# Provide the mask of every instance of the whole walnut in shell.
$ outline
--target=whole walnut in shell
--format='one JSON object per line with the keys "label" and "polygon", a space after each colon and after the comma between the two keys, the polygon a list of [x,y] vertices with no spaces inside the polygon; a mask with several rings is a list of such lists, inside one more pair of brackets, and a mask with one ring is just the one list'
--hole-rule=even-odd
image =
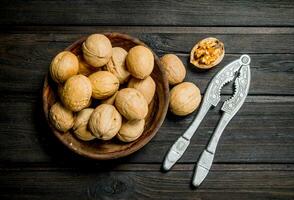
{"label": "whole walnut in shell", "polygon": [[111,73],[107,71],[99,71],[94,73],[89,76],[89,79],[92,85],[92,97],[96,99],[103,99],[107,98],[111,96],[118,90],[119,86],[119,81],[117,77]]}
{"label": "whole walnut in shell", "polygon": [[130,49],[126,59],[127,68],[131,75],[139,79],[144,79],[150,75],[153,70],[154,66],[154,57],[152,52],[146,47],[139,45]]}
{"label": "whole walnut in shell", "polygon": [[84,141],[88,141],[92,140],[96,138],[88,129],[88,122],[90,117],[94,110],[93,108],[88,108],[81,110],[77,115],[73,126],[73,130],[76,136],[80,139]]}
{"label": "whole walnut in shell", "polygon": [[121,127],[118,134],[117,133],[117,138],[122,141],[125,142],[130,142],[135,140],[139,138],[142,134],[144,130],[145,120],[143,119],[141,120],[133,120],[124,122]]}
{"label": "whole walnut in shell", "polygon": [[107,70],[116,76],[121,84],[123,83],[129,78],[130,74],[127,70],[126,67],[125,63],[126,57],[128,53],[127,51],[120,47],[114,47],[112,50],[112,56],[110,60],[106,65]]}
{"label": "whole walnut in shell", "polygon": [[78,56],[79,64],[79,69],[78,73],[84,75],[84,76],[88,76],[96,71],[95,70],[94,68],[87,63],[85,61],[81,56]]}
{"label": "whole walnut in shell", "polygon": [[[64,85],[58,85],[58,88],[57,93],[60,98],[62,98]],[[91,106],[92,102],[92,101],[91,97],[88,103],[85,107],[87,107]]]}
{"label": "whole walnut in shell", "polygon": [[130,88],[134,88],[138,90],[138,91],[142,93],[146,100],[148,104],[150,103],[154,96],[156,88],[156,85],[154,81],[151,77],[152,76],[149,76],[145,79],[141,79],[131,78],[128,84],[129,89]]}
{"label": "whole walnut in shell", "polygon": [[62,83],[72,76],[77,74],[79,69],[79,62],[77,57],[72,53],[68,51],[63,51],[56,55],[52,61],[50,67],[50,71],[51,77],[54,81],[58,83]]}
{"label": "whole walnut in shell", "polygon": [[117,93],[117,92],[110,97],[101,101],[102,104],[106,104],[113,105],[114,104]]}
{"label": "whole walnut in shell", "polygon": [[66,81],[62,90],[63,91],[60,91],[61,95],[61,99],[64,105],[69,109],[75,112],[79,111],[88,106],[91,99],[92,91],[92,87],[91,83],[87,77],[83,75],[74,75]]}
{"label": "whole walnut in shell", "polygon": [[148,104],[144,96],[137,90],[133,88],[125,88],[119,91],[118,92],[115,101],[115,105],[118,110],[126,119],[131,120],[140,119],[144,119],[148,112]]}
{"label": "whole walnut in shell", "polygon": [[184,65],[180,59],[174,54],[166,54],[160,59],[164,68],[170,85],[174,85],[182,82],[184,79],[186,75],[186,70]]}
{"label": "whole walnut in shell", "polygon": [[101,104],[94,110],[90,118],[89,123],[89,128],[94,135],[98,138],[104,140],[109,140],[115,136],[118,132],[121,127],[122,122],[122,118],[121,116],[114,106],[106,104]]}
{"label": "whole walnut in shell", "polygon": [[190,56],[190,63],[197,67],[201,69],[209,69],[215,66],[220,63],[223,58],[225,53],[224,44],[220,41],[218,39],[211,37],[202,40],[195,45],[191,51]]}
{"label": "whole walnut in shell", "polygon": [[188,82],[184,82],[177,85],[173,88],[172,89],[170,93],[170,109],[175,115],[184,116],[189,114],[196,110],[199,105],[201,101],[201,95],[200,91],[196,85],[192,83]]}
{"label": "whole walnut in shell", "polygon": [[87,63],[94,67],[101,67],[107,63],[110,59],[112,55],[112,46],[110,40],[105,36],[101,34],[91,34],[86,40],[83,44],[82,46],[83,56]]}
{"label": "whole walnut in shell", "polygon": [[65,132],[72,128],[72,127],[74,123],[74,117],[73,112],[62,106],[63,105],[59,102],[57,102],[50,108],[49,115],[49,119],[55,128],[62,132]]}

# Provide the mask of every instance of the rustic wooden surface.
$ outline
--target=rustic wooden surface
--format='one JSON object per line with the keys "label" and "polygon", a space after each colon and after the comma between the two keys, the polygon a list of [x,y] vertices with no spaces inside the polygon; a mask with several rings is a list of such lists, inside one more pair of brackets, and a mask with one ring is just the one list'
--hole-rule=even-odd
{"label": "rustic wooden surface", "polygon": [[[282,199],[294,199],[294,35],[294,2],[289,0],[251,1],[215,1],[210,0],[188,1],[151,1],[147,2],[135,1],[89,1],[83,0],[73,1],[35,1],[5,0],[0,3],[0,139],[0,199],[168,199]],[[160,169],[164,155],[170,146],[189,124],[197,113],[184,117],[178,118],[169,114],[160,130],[153,140],[139,152],[122,159],[99,162],[80,157],[69,151],[56,140],[44,120],[41,110],[41,91],[43,79],[51,59],[56,53],[82,36],[92,33],[111,31],[127,33],[141,39],[160,55],[172,52],[178,54],[187,67],[188,72],[186,80],[196,83],[203,93],[213,75],[227,63],[244,53],[248,53],[252,59],[252,82],[248,97],[244,105],[226,129],[221,139],[211,172],[198,190],[190,189],[190,180],[196,160],[207,142],[220,116],[218,107],[209,113],[193,138],[189,149],[172,171],[163,174]],[[197,72],[188,63],[188,54],[196,41],[207,36],[217,37],[225,43],[226,53],[224,60],[217,68],[206,72]],[[223,89],[224,99],[228,98],[232,92],[230,85]]]}

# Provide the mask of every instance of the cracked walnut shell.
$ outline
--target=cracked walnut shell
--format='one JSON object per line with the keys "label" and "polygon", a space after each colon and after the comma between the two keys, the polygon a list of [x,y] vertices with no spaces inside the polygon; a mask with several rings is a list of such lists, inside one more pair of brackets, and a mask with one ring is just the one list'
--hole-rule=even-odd
{"label": "cracked walnut shell", "polygon": [[187,115],[191,113],[197,109],[201,101],[201,96],[200,91],[196,85],[190,82],[183,82],[173,87],[170,93],[170,109],[172,113],[179,116],[183,116]]}
{"label": "cracked walnut shell", "polygon": [[107,71],[99,71],[92,74],[88,77],[92,85],[92,97],[96,99],[104,99],[109,97],[113,95],[119,88],[119,81],[117,77],[111,73]]}
{"label": "cracked walnut shell", "polygon": [[98,138],[104,140],[109,140],[113,138],[118,132],[121,127],[122,122],[122,118],[121,116],[114,106],[106,104],[101,104],[94,110],[90,118],[89,123],[89,128],[94,135]]}
{"label": "cracked walnut shell", "polygon": [[74,123],[74,117],[73,112],[64,107],[63,106],[60,102],[56,102],[50,109],[49,114],[50,123],[51,122],[55,128],[62,132],[66,132],[70,129],[71,129]]}
{"label": "cracked walnut shell", "polygon": [[126,119],[131,120],[140,119],[144,119],[146,116],[148,112],[148,105],[146,100],[144,96],[137,90],[133,88],[125,88],[119,91],[118,92],[115,101],[115,105],[118,110]]}
{"label": "cracked walnut shell", "polygon": [[69,109],[75,112],[79,111],[88,106],[91,99],[92,91],[92,87],[91,83],[87,77],[83,75],[74,75],[66,81],[64,86],[62,90],[60,91],[61,95],[61,99],[64,105]]}
{"label": "cracked walnut shell", "polygon": [[77,74],[79,69],[79,62],[77,57],[72,53],[68,51],[63,51],[56,55],[52,61],[50,67],[50,74],[52,79],[59,84],[64,82],[69,78],[72,76]]}
{"label": "cracked walnut shell", "polygon": [[186,75],[186,70],[184,65],[182,61],[174,54],[167,54],[163,56],[162,56],[160,60],[161,61],[164,68],[170,85],[175,85],[182,82],[184,79]]}
{"label": "cracked walnut shell", "polygon": [[82,46],[83,56],[87,63],[94,67],[101,67],[105,65],[110,59],[112,55],[112,46],[110,40],[105,36],[101,34],[91,34],[85,41]]}
{"label": "cracked walnut shell", "polygon": [[127,68],[131,75],[139,79],[144,79],[150,75],[153,70],[154,66],[154,58],[153,54],[150,49],[141,45],[139,45],[130,49],[126,59]]}
{"label": "cracked walnut shell", "polygon": [[204,69],[208,69],[213,67],[220,63],[224,56],[225,52],[224,45],[222,42],[215,38],[210,37],[202,40],[195,45],[191,51],[190,56],[190,63],[199,68]]}

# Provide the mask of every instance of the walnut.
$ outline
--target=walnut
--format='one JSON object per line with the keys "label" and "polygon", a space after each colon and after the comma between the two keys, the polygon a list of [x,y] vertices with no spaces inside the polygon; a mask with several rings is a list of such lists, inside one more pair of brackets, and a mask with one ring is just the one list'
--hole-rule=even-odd
{"label": "walnut", "polygon": [[116,91],[116,93],[112,95],[112,96],[107,99],[102,100],[101,103],[106,104],[113,105],[114,104],[117,93]]}
{"label": "walnut", "polygon": [[121,127],[122,122],[122,118],[121,116],[114,106],[106,104],[101,104],[94,110],[90,118],[89,123],[89,128],[94,135],[98,138],[104,140],[109,140],[113,138],[118,132]]}
{"label": "walnut", "polygon": [[101,67],[105,65],[110,59],[112,55],[112,46],[110,40],[105,36],[101,34],[91,34],[86,40],[83,44],[82,47],[83,54],[85,59],[87,63],[94,67]]}
{"label": "walnut", "polygon": [[116,76],[111,73],[107,71],[99,71],[94,73],[89,76],[89,80],[91,81],[93,91],[92,96],[93,98],[98,99],[103,99],[107,98],[111,96],[118,90],[119,86],[119,81]]}
{"label": "walnut", "polygon": [[156,88],[156,85],[154,81],[151,77],[152,76],[149,76],[145,79],[141,79],[131,78],[128,84],[129,89],[130,88],[134,88],[138,90],[138,91],[142,93],[146,100],[148,104],[150,103],[154,96]]}
{"label": "walnut", "polygon": [[139,45],[130,49],[126,59],[126,62],[128,70],[131,74],[133,76],[139,79],[144,79],[150,75],[153,70],[154,64],[154,57],[152,52],[146,47]]}
{"label": "walnut", "polygon": [[84,75],[84,76],[88,76],[96,71],[94,68],[87,63],[85,61],[82,57],[83,56],[78,56],[79,64],[79,72],[77,73]]}
{"label": "walnut", "polygon": [[56,55],[52,61],[50,67],[50,71],[51,77],[54,81],[58,83],[62,83],[72,76],[77,74],[79,69],[79,63],[77,57],[72,53],[68,51],[63,51]]}
{"label": "walnut", "polygon": [[70,129],[71,129],[74,123],[74,117],[73,112],[62,106],[63,105],[59,102],[57,102],[50,108],[49,115],[49,119],[55,128],[62,132],[66,132]]}
{"label": "walnut", "polygon": [[92,88],[91,83],[87,77],[83,75],[74,75],[66,81],[64,86],[62,90],[60,91],[61,95],[61,99],[63,103],[68,109],[73,111],[75,112],[79,111],[88,106],[91,99],[92,92]]}
{"label": "walnut", "polygon": [[118,134],[117,133],[117,138],[120,140],[124,142],[131,142],[139,138],[143,132],[144,130],[145,120],[143,119],[139,120],[133,120],[124,122],[121,127]]}
{"label": "walnut", "polygon": [[77,115],[77,116],[73,126],[73,131],[78,138],[84,141],[88,141],[92,140],[96,138],[88,129],[88,122],[90,117],[94,110],[93,108],[88,108],[81,110]]}
{"label": "walnut", "polygon": [[202,40],[195,45],[192,50],[190,56],[190,63],[199,68],[204,69],[208,69],[213,67],[220,63],[224,56],[225,52],[224,45],[222,42],[215,38],[210,37]]}
{"label": "walnut", "polygon": [[119,81],[121,84],[123,83],[129,78],[130,74],[127,70],[125,64],[126,57],[128,53],[127,52],[127,51],[120,47],[114,47],[112,50],[113,53],[111,58],[109,62],[108,62],[106,66],[108,71],[115,75],[119,80]]}
{"label": "walnut", "polygon": [[186,75],[186,70],[184,65],[180,59],[174,54],[167,54],[160,58],[162,64],[164,68],[170,85],[175,85],[182,82],[184,79]]}
{"label": "walnut", "polygon": [[140,119],[144,119],[148,112],[148,105],[146,100],[144,96],[137,90],[133,88],[125,88],[119,91],[118,92],[115,101],[115,105],[118,110],[126,119],[131,120]]}
{"label": "walnut", "polygon": [[191,113],[198,108],[199,105],[201,101],[201,96],[200,91],[197,86],[192,83],[188,82],[184,82],[177,85],[173,88],[172,89],[170,93],[170,110],[176,115],[183,116],[187,115]]}

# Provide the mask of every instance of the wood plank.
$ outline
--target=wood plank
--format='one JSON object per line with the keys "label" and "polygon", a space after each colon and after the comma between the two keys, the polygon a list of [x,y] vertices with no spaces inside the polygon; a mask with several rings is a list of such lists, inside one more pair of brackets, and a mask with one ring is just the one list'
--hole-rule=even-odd
{"label": "wood plank", "polygon": [[[179,166],[180,171],[176,170],[165,173],[160,172],[160,165],[136,165],[140,170],[135,170],[133,165],[118,166],[117,168],[125,168],[121,170],[106,169],[102,170],[94,167],[86,168],[75,168],[57,171],[53,170],[41,169],[35,168],[31,170],[24,169],[18,170],[11,169],[5,170],[0,170],[0,199],[38,199],[42,197],[42,199],[138,199],[239,199],[243,200],[248,199],[293,199],[294,195],[294,165],[219,165],[217,164],[213,166],[211,171],[204,183],[196,190],[191,189],[189,185],[191,178],[193,165]],[[149,170],[150,167],[156,170]]]}
{"label": "wood plank", "polygon": [[[294,85],[293,66],[294,54],[290,54],[294,51],[294,46],[293,29],[284,29],[280,31],[276,29],[259,30],[255,29],[246,32],[244,28],[234,28],[233,34],[228,34],[225,28],[218,29],[217,37],[219,37],[225,42],[227,55],[220,66],[223,66],[239,56],[242,53],[249,53],[252,57],[252,81],[250,94],[276,94],[285,95],[294,94]],[[48,67],[53,56],[79,37],[89,33],[76,33],[74,29],[74,33],[56,33],[52,32],[42,33],[12,33],[0,34],[0,52],[1,56],[0,63],[0,91],[5,92],[35,92],[41,87],[44,75],[48,71]],[[218,67],[212,70],[200,73],[192,68],[188,63],[188,53],[195,41],[213,34],[207,29],[196,29],[192,28],[187,34],[175,29],[175,33],[168,33],[172,30],[171,28],[165,29],[166,33],[159,33],[160,28],[153,29],[158,33],[138,33],[136,27],[133,31],[130,27],[130,32],[134,31],[133,35],[137,36],[143,40],[153,48],[160,55],[171,52],[176,52],[187,66],[188,73],[187,80],[195,82],[203,92],[208,82],[211,78],[221,67]],[[223,92],[228,95],[232,90],[228,89]],[[263,34],[268,31],[272,31],[272,34]],[[240,34],[243,30],[247,34]],[[275,44],[269,48],[268,44]],[[115,30],[114,26],[111,30]]]}
{"label": "wood plank", "polygon": [[236,0],[230,1],[223,1],[203,0],[191,1],[187,0],[181,1],[168,0],[162,1],[149,1],[145,2],[139,1],[95,1],[79,0],[72,3],[65,1],[28,1],[24,2],[20,0],[7,0],[1,1],[0,8],[0,24],[18,24],[27,25],[31,24],[46,25],[78,25],[82,24],[87,25],[154,25],[158,26],[162,25],[181,26],[293,26],[294,20],[294,5],[292,1],[288,0],[272,0],[268,1],[254,0],[244,2]]}
{"label": "wood plank", "polygon": [[1,32],[4,33],[12,33],[16,34],[23,33],[44,33],[42,34],[55,33],[63,34],[65,33],[86,34],[98,32],[119,32],[128,33],[126,32],[135,33],[199,33],[222,34],[244,34],[248,35],[253,34],[292,34],[294,31],[293,27],[226,27],[217,26],[203,27],[181,26],[120,26],[114,26],[108,25],[104,26],[100,26],[90,25],[92,26],[81,25],[69,26],[71,25],[56,26],[52,25],[42,26],[26,25],[28,26],[20,25],[3,25]]}
{"label": "wood plank", "polygon": [[[118,27],[114,26],[92,27],[87,26],[83,27],[71,27],[59,28],[49,26],[43,28],[29,27],[23,30],[17,31],[19,29],[11,27],[8,31],[4,31],[0,36],[1,45],[10,45],[12,44],[21,46],[26,45],[38,45],[33,42],[38,42],[48,44],[50,42],[54,42],[56,47],[63,48],[81,37],[93,33],[102,32],[118,32],[127,33],[139,38],[150,46],[159,53],[162,52],[174,52],[189,53],[196,42],[206,37],[212,36],[218,38],[223,41],[225,45],[226,53],[293,53],[294,48],[292,45],[294,42],[293,36],[294,28],[265,28],[249,28],[239,27],[229,28],[225,27],[213,28],[176,27],[178,28],[168,27],[163,28],[159,27]],[[63,44],[63,46],[57,46]]]}
{"label": "wood plank", "polygon": [[[50,64],[50,60],[55,53],[51,52],[51,50],[40,50],[40,52],[34,52],[28,50],[28,52],[22,51],[24,53],[18,53],[16,56],[14,52],[4,51],[0,52],[3,57],[0,60],[0,91],[7,93],[13,93],[17,92],[26,93],[37,93],[42,87],[44,77],[48,70]],[[294,81],[293,70],[294,54],[281,54],[277,55],[273,54],[250,54],[252,59],[251,72],[252,75],[251,86],[248,94],[261,95],[294,95]],[[189,56],[185,54],[178,54],[179,56],[185,64],[187,70],[186,81],[194,82],[200,89],[203,94],[208,84],[214,75],[225,65],[234,60],[239,58],[240,54],[227,54],[220,65],[214,69],[204,72],[200,72],[196,70],[188,63]],[[232,90],[229,86],[222,90],[222,94],[232,94]],[[30,57],[30,53],[38,54],[37,58]],[[51,55],[46,55],[50,52]]]}
{"label": "wood plank", "polygon": [[[292,110],[294,109],[294,97],[290,96],[279,97],[265,96],[249,96],[244,105],[228,126],[223,136],[220,141],[219,147],[216,155],[215,162],[220,163],[294,163],[294,136],[292,133],[294,129],[293,123],[294,117]],[[0,96],[0,140],[0,163],[11,163],[15,162],[22,163],[30,162],[45,163],[79,163],[81,160],[86,163],[96,163],[78,156],[68,150],[58,141],[55,138],[42,118],[40,98],[34,95],[14,94],[8,94]],[[165,154],[170,146],[189,125],[196,113],[183,118],[175,117],[169,113],[164,123],[155,137],[150,143],[138,152],[131,156],[117,161],[117,162],[144,163],[161,163]],[[191,145],[184,156],[180,161],[182,163],[194,163],[203,149],[209,138],[220,116],[219,108],[210,111],[192,140]]]}

